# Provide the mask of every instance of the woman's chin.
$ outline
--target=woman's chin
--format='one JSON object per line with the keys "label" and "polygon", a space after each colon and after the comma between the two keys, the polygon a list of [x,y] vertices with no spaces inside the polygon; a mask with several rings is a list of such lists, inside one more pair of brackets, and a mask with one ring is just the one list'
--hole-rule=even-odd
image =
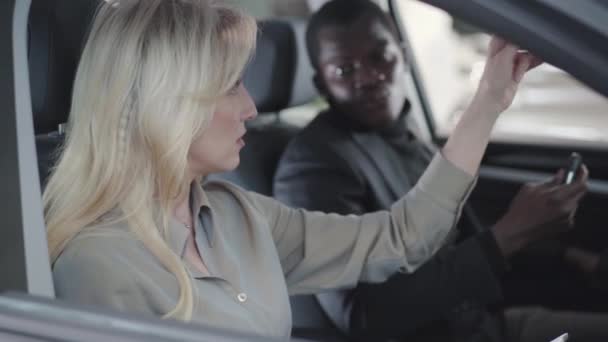
{"label": "woman's chin", "polygon": [[239,166],[240,162],[240,157],[238,154],[236,157],[231,159],[230,161],[225,164],[219,172],[226,172],[233,171]]}
{"label": "woman's chin", "polygon": [[234,171],[238,167],[240,163],[240,159],[238,155],[232,158],[223,160],[221,163],[215,163],[212,165],[207,164],[206,166],[194,169],[198,170],[194,173],[198,175],[207,176],[213,174],[220,174],[226,172]]}

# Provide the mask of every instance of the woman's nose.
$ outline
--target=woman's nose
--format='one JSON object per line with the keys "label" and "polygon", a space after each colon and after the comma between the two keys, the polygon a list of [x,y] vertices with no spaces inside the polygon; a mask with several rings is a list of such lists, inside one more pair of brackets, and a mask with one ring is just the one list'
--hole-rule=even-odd
{"label": "woman's nose", "polygon": [[254,106],[249,110],[245,111],[245,112],[243,116],[243,121],[248,121],[254,119],[258,114],[257,110],[255,106]]}
{"label": "woman's nose", "polygon": [[255,103],[250,94],[248,90],[245,87],[244,97],[245,95],[245,108],[246,108],[243,112],[242,119],[243,121],[247,121],[255,118],[258,114],[257,109]]}

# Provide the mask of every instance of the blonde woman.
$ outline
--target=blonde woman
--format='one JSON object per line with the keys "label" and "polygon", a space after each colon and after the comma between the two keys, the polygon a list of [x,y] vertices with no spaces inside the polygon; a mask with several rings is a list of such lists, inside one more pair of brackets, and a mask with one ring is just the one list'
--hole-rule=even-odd
{"label": "blonde woman", "polygon": [[510,104],[521,76],[536,63],[534,58],[496,39],[479,92],[441,153],[437,155],[416,187],[387,212],[345,217],[289,209],[270,199],[225,183],[211,183],[201,188],[201,181],[209,174],[233,169],[238,165],[246,121],[256,116],[256,108],[239,78],[255,46],[256,24],[253,18],[215,2],[200,0],[124,0],[104,2],[97,14],[78,68],[66,143],[44,194],[45,215],[57,297],[131,312],[202,323],[269,336],[288,336],[292,327],[288,294],[308,293],[355,286],[358,281],[382,281],[395,272],[411,272],[432,256],[439,248],[450,231],[472,185],[492,127],[499,114]]}

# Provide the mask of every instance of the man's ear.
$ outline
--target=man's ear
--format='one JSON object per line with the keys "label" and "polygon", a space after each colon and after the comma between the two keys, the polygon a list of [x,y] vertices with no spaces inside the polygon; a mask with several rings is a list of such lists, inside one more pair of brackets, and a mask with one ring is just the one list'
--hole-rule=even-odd
{"label": "man's ear", "polygon": [[320,95],[325,98],[328,98],[328,93],[327,88],[325,84],[319,76],[318,73],[315,72],[312,78],[313,83],[317,90]]}

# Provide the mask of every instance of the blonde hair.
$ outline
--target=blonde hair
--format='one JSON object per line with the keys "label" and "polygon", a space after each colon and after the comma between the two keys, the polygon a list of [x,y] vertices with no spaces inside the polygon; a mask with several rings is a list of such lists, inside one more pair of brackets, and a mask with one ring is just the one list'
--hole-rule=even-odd
{"label": "blonde hair", "polygon": [[172,213],[175,198],[187,188],[186,172],[189,146],[198,135],[203,134],[213,114],[216,99],[233,87],[238,80],[255,46],[257,28],[255,20],[239,11],[209,0],[105,0],[97,12],[77,70],[65,144],[43,196],[50,256],[53,264],[70,241],[86,227],[92,227],[103,216],[112,213],[111,222],[126,221],[130,229],[176,278],[180,289],[179,299],[175,308],[163,316],[183,320],[191,320],[194,304],[193,287],[188,273],[177,254],[172,251],[166,241],[169,218]]}

